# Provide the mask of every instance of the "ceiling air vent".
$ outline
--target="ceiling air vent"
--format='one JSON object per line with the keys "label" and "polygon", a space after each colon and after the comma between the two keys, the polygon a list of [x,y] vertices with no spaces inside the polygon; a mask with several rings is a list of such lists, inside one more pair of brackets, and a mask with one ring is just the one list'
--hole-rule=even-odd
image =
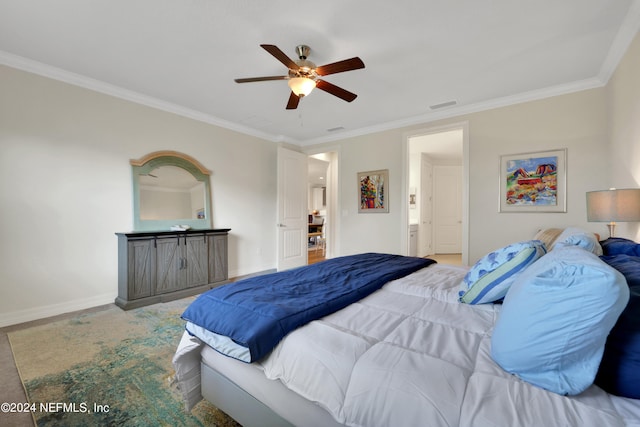
{"label": "ceiling air vent", "polygon": [[344,130],[345,128],[341,126],[337,127],[335,127],[333,128],[327,129],[327,132],[333,132],[341,130]]}
{"label": "ceiling air vent", "polygon": [[431,105],[429,108],[433,110],[442,108],[456,105],[457,103],[457,101],[453,100],[451,101],[445,102],[438,104]]}

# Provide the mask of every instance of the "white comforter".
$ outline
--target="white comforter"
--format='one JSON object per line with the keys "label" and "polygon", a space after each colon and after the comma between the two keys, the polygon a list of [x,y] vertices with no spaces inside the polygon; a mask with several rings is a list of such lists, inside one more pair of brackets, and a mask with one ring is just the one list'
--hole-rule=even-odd
{"label": "white comforter", "polygon": [[499,312],[500,305],[469,306],[458,302],[458,286],[467,269],[448,266],[433,265],[404,278],[389,283],[380,290],[342,310],[298,329],[287,336],[261,364],[266,377],[279,380],[292,390],[325,408],[340,422],[350,426],[593,426],[640,426],[640,402],[611,396],[594,385],[579,396],[565,397],[534,387],[503,371],[490,358],[490,336]]}

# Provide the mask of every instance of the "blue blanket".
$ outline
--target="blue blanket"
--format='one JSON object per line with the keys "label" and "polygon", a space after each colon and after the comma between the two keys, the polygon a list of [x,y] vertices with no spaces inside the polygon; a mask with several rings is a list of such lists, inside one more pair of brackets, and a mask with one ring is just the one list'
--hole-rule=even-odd
{"label": "blue blanket", "polygon": [[429,259],[374,253],[368,253],[336,258],[315,264],[281,272],[254,277],[212,289],[198,297],[183,313],[182,318],[219,335],[227,336],[240,345],[249,349],[252,362],[260,359],[273,349],[278,342],[291,331],[309,322],[337,311],[363,298],[383,286],[386,282],[403,277],[435,262]]}
{"label": "blue blanket", "polygon": [[[631,245],[627,240],[628,248],[618,247],[613,249],[622,249],[622,251],[612,250],[603,244],[606,255],[601,257],[602,260],[623,274],[629,286],[630,294],[629,302],[611,331],[607,339],[604,352],[595,383],[609,393],[629,398],[640,399],[640,257],[634,254],[640,254],[640,245],[636,244]],[[612,238],[605,241],[610,243]]]}

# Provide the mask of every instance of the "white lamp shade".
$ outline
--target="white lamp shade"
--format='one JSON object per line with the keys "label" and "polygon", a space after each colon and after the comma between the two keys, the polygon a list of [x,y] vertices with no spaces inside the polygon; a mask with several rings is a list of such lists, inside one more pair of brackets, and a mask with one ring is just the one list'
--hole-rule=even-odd
{"label": "white lamp shade", "polygon": [[640,221],[640,189],[612,189],[608,190],[587,192],[587,220],[590,222],[629,222]]}
{"label": "white lamp shade", "polygon": [[289,79],[288,84],[292,91],[294,93],[298,96],[305,96],[309,94],[316,86],[316,82],[310,78],[302,77],[295,77]]}

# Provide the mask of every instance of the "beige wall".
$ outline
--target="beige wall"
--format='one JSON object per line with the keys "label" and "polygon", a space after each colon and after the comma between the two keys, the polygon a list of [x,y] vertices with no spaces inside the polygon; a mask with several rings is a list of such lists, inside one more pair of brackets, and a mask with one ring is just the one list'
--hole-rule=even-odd
{"label": "beige wall", "polygon": [[276,144],[10,68],[0,66],[0,279],[0,326],[63,312],[112,302],[117,293],[117,242],[115,232],[130,231],[133,226],[130,159],[158,150],[176,150],[196,158],[211,171],[213,226],[232,229],[229,244],[229,273],[233,276],[274,268],[275,260],[275,184]]}
{"label": "beige wall", "polygon": [[[573,94],[556,97],[476,114],[469,118],[470,124],[470,210],[473,214],[470,218],[470,261],[473,262],[489,251],[512,242],[531,238],[539,228],[579,226],[596,231],[598,227],[586,222],[585,191],[600,187],[607,174],[606,149],[606,116],[604,106],[604,89],[594,89]],[[567,176],[566,213],[498,213],[497,180],[500,155],[535,151],[560,149],[567,148]]]}
{"label": "beige wall", "polygon": [[[468,122],[469,131],[469,262],[473,263],[489,251],[512,242],[531,238],[540,227],[580,226],[597,231],[599,225],[586,223],[585,192],[601,186],[608,176],[606,137],[607,124],[605,106],[605,88],[600,88],[472,114],[456,118],[359,137],[341,141],[341,229],[339,236],[344,254],[375,250],[397,253],[406,253],[406,232],[403,227],[403,215],[408,215],[401,196],[407,181],[403,149],[407,136],[419,129],[440,127],[452,123]],[[498,186],[500,155],[556,149],[567,148],[567,213],[498,213]],[[390,169],[390,214],[357,214],[356,172],[377,169]]]}
{"label": "beige wall", "polygon": [[[610,154],[609,158],[611,173],[602,189],[611,187],[622,188],[636,188],[640,186],[640,78],[640,33],[635,38],[611,79],[607,88],[607,110],[609,117],[609,128],[608,141]],[[640,241],[640,224],[634,223],[619,223],[616,228],[616,235],[631,238]]]}
{"label": "beige wall", "polygon": [[[491,250],[518,240],[529,239],[538,228],[580,226],[606,236],[608,232],[604,224],[586,222],[585,192],[593,190],[617,187],[637,187],[640,182],[640,83],[637,77],[640,73],[640,34],[636,36],[609,83],[604,87],[423,124],[344,140],[332,143],[339,146],[342,159],[340,165],[340,221],[339,244],[345,254],[381,249],[386,252],[406,253],[406,210],[401,196],[405,190],[407,160],[403,161],[407,136],[417,132],[463,122],[468,125],[469,187],[468,201],[469,221],[468,259],[471,264]],[[567,213],[498,213],[498,188],[499,160],[501,155],[553,149],[567,148]],[[358,214],[355,181],[357,171],[390,169],[390,214]],[[640,225],[631,223],[618,225],[617,236],[640,240]],[[321,145],[312,149],[321,150]]]}
{"label": "beige wall", "polygon": [[[131,172],[128,160],[156,150],[177,150],[194,157],[211,171],[213,226],[232,228],[229,251],[230,276],[275,268],[276,147],[274,143],[6,67],[0,66],[0,257],[0,326],[111,302],[117,293],[117,250],[115,232],[132,230]],[[604,224],[586,223],[585,192],[594,189],[637,186],[640,179],[640,89],[640,43],[637,36],[609,84],[605,87],[424,124],[337,141],[324,145],[339,155],[335,256],[370,251],[406,254],[407,216],[404,193],[407,179],[406,136],[421,130],[459,122],[468,124],[469,177],[469,262],[473,262],[489,251],[514,241],[530,238],[539,227],[578,225],[606,235]],[[567,148],[567,213],[507,214],[498,212],[499,155]],[[356,172],[389,168],[389,214],[358,214]],[[621,224],[618,235],[638,239],[638,224]],[[321,153],[323,145],[307,149]]]}

